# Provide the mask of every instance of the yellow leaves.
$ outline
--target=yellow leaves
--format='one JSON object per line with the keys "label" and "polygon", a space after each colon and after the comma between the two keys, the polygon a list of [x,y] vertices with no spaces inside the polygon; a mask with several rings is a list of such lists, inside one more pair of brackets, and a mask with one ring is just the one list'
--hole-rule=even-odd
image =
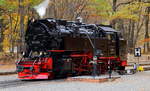
{"label": "yellow leaves", "polygon": [[19,4],[18,0],[6,0],[7,2],[6,3],[7,5],[18,6]]}
{"label": "yellow leaves", "polygon": [[19,0],[3,0],[1,1],[0,2],[0,7],[4,9],[5,9],[10,12],[10,11],[13,12],[19,8],[19,5],[26,7],[31,7],[32,9],[33,6],[38,4],[42,1],[44,0],[23,0],[23,2],[19,2]]}
{"label": "yellow leaves", "polygon": [[3,20],[3,25],[5,25],[3,32],[3,43],[2,41],[3,49],[4,51],[8,51],[12,46],[11,46],[13,42],[14,47],[15,46],[19,45],[17,44],[18,42],[16,41],[20,40],[20,16],[18,11],[19,9],[19,5],[20,5],[24,6],[24,10],[25,14],[24,21],[25,26],[26,26],[28,19],[29,18],[31,14],[29,14],[30,10],[28,9],[30,9],[34,6],[38,4],[42,1],[44,0],[23,0],[23,2],[19,2],[19,0],[0,0],[0,8],[5,10],[5,12],[1,12],[4,14],[0,14],[0,18],[4,19]]}
{"label": "yellow leaves", "polygon": [[150,38],[146,38],[148,39],[141,40],[140,42],[150,42]]}
{"label": "yellow leaves", "polygon": [[138,21],[138,17],[139,19],[138,15],[134,14],[130,13],[132,12],[124,11],[119,11],[115,13],[109,18],[110,20],[111,21],[115,19],[130,19],[136,21]]}
{"label": "yellow leaves", "polygon": [[[14,41],[19,40],[20,39],[19,34],[19,25],[18,27],[19,23],[19,17],[18,13],[12,13],[8,15],[3,15],[3,19],[5,19],[6,24],[5,28],[6,27],[3,33],[4,37],[2,44],[3,45],[3,49],[4,51],[8,51],[9,50],[11,46],[10,46],[12,39]],[[15,42],[13,43],[16,44]]]}
{"label": "yellow leaves", "polygon": [[6,15],[2,15],[3,20],[4,19],[8,19],[9,17],[7,14]]}
{"label": "yellow leaves", "polygon": [[11,33],[9,29],[7,29],[2,33],[5,35],[10,35]]}
{"label": "yellow leaves", "polygon": [[4,38],[2,43],[3,47],[3,49],[5,52],[9,50],[10,46],[10,40],[9,35],[4,35]]}
{"label": "yellow leaves", "polygon": [[44,0],[23,0],[23,2],[21,2],[21,5],[27,7],[25,6],[33,7],[33,6],[38,4],[42,2]]}
{"label": "yellow leaves", "polygon": [[140,20],[139,19],[139,14],[143,14],[144,12],[143,11],[145,7],[150,5],[150,4],[148,4],[141,2],[136,2],[136,1],[130,4],[124,5],[117,10],[118,11],[113,14],[112,15],[110,18],[110,20],[119,19],[128,19],[136,21]]}
{"label": "yellow leaves", "polygon": [[95,17],[100,16],[101,18],[108,19],[106,20],[111,21],[115,19],[130,19],[136,21],[140,20],[139,19],[139,14],[143,14],[144,16],[144,12],[145,8],[150,6],[150,4],[149,3],[139,2],[135,1],[129,4],[123,5],[116,9],[118,10],[115,12],[112,11],[112,5],[110,5],[110,1],[106,0],[90,0],[91,2],[95,2],[89,7],[92,11],[92,15],[97,16]]}
{"label": "yellow leaves", "polygon": [[91,16],[95,17],[99,17],[104,19],[108,19],[108,16],[109,18],[112,12],[112,8],[110,4],[109,5],[108,1],[104,0],[88,0],[90,1],[90,5],[88,7],[90,11],[91,9],[90,14],[91,12]]}
{"label": "yellow leaves", "polygon": [[18,0],[6,0],[4,5],[4,9],[5,8],[9,11],[15,11],[13,10],[17,9],[18,5]]}

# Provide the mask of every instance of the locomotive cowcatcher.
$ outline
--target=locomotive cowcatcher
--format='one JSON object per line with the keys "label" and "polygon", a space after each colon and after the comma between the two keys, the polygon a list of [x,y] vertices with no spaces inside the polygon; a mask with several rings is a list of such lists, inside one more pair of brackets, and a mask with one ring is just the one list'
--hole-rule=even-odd
{"label": "locomotive cowcatcher", "polygon": [[21,59],[16,62],[16,67],[18,75],[18,78],[23,79],[52,79],[56,77],[61,77],[79,75],[92,75],[93,73],[93,68],[97,76],[98,75],[107,73],[110,69],[116,71],[120,73],[125,70],[126,63],[126,42],[121,36],[120,32],[116,31],[112,27],[108,25],[92,24],[85,24],[80,22],[74,21],[60,20],[49,18],[45,19],[35,20],[29,20],[25,36],[25,50]]}

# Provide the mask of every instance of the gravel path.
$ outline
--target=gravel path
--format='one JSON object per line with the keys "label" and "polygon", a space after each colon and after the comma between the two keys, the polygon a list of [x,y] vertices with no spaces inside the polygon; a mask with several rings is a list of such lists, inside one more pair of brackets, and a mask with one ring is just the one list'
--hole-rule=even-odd
{"label": "gravel path", "polygon": [[3,76],[5,75],[1,76],[0,77],[0,82],[5,81],[16,80],[20,80],[18,79],[17,79],[17,75],[9,75]]}
{"label": "gravel path", "polygon": [[[132,75],[125,75],[118,79],[112,82],[98,83],[94,83],[80,82],[74,81],[76,82],[68,82],[61,80],[63,81],[36,81],[36,84],[34,83],[26,84],[13,87],[6,88],[4,89],[0,89],[0,91],[31,91],[150,91],[150,71],[146,71],[148,72],[142,72]],[[0,80],[1,82],[3,77],[3,80],[10,79],[16,79],[15,76],[17,75],[13,75],[9,77],[5,76],[0,76]]]}

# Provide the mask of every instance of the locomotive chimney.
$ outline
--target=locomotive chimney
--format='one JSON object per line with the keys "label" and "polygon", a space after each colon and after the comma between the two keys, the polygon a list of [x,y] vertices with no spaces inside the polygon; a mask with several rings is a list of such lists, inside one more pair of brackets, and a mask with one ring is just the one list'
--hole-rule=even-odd
{"label": "locomotive chimney", "polygon": [[82,23],[83,22],[83,18],[82,17],[78,17],[76,18],[77,22]]}

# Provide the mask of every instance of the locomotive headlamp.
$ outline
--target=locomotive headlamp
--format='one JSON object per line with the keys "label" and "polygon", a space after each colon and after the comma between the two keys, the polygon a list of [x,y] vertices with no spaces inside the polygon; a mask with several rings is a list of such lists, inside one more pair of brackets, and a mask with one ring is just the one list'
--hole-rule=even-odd
{"label": "locomotive headlamp", "polygon": [[103,52],[102,54],[101,52],[100,56],[104,56]]}
{"label": "locomotive headlamp", "polygon": [[23,57],[25,54],[25,52],[22,52]]}
{"label": "locomotive headlamp", "polygon": [[44,53],[40,52],[40,56]]}

